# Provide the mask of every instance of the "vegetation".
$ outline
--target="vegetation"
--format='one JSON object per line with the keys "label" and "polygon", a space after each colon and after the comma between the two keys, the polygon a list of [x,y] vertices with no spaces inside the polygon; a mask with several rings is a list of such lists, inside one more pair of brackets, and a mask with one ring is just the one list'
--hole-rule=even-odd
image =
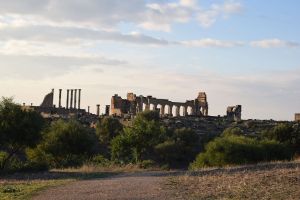
{"label": "vegetation", "polygon": [[[190,165],[190,169],[198,169],[204,167],[215,166],[236,165],[277,160],[291,160],[300,150],[300,129],[298,124],[284,123],[271,128],[265,129],[260,128],[257,134],[247,135],[245,129],[238,124],[228,128],[218,137],[213,138],[196,134],[193,130],[184,128],[180,129],[171,129],[162,125],[158,111],[148,111],[139,113],[130,125],[123,126],[118,119],[110,117],[101,118],[94,129],[75,120],[59,120],[46,124],[40,115],[33,111],[24,109],[19,105],[15,104],[12,99],[3,98],[0,103],[0,172],[7,171],[30,170],[42,170],[55,168],[78,167],[85,165],[108,166],[135,164],[143,168],[158,166],[165,168],[185,168]],[[249,122],[247,126],[252,129],[256,125]]]}
{"label": "vegetation", "polygon": [[264,140],[260,141],[253,138],[248,138],[244,136],[236,136],[232,135],[228,136],[219,137],[206,145],[205,152],[199,154],[196,159],[191,165],[191,169],[197,169],[203,167],[219,166],[220,167],[228,165],[235,165],[255,163],[268,161],[279,160],[291,160],[292,154],[289,147],[276,141],[272,141]]}
{"label": "vegetation", "polygon": [[72,120],[67,122],[60,120],[52,123],[49,128],[45,130],[44,135],[43,141],[39,144],[37,148],[33,150],[28,152],[29,160],[34,163],[38,163],[43,160],[47,162],[50,167],[59,168],[73,166],[79,166],[83,164],[87,160],[97,153],[97,138],[94,131],[92,129],[85,127],[78,122]]}
{"label": "vegetation", "polygon": [[170,178],[165,189],[169,189],[176,191],[176,199],[196,199],[200,200],[211,199],[288,199],[299,199],[300,193],[300,184],[299,180],[300,174],[300,163],[296,161],[291,162],[282,162],[264,163],[256,165],[239,166],[224,168],[208,168],[178,176]]}
{"label": "vegetation", "polygon": [[39,114],[35,112],[30,110],[26,110],[22,109],[19,105],[13,103],[12,99],[7,98],[3,98],[0,104],[0,151],[0,171],[8,168],[12,168],[17,167],[13,165],[12,160],[17,160],[18,158],[14,157],[18,154],[22,154],[27,147],[34,147],[40,140],[42,136],[41,133],[44,123],[43,119]]}

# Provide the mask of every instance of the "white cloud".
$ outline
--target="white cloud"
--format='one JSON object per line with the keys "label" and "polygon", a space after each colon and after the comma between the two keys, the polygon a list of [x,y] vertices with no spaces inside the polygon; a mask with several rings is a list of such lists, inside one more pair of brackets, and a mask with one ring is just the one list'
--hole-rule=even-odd
{"label": "white cloud", "polygon": [[250,42],[250,45],[254,47],[267,48],[272,48],[289,47],[298,47],[300,44],[296,42],[285,41],[283,40],[278,39],[274,38],[276,39],[269,39],[254,41]]}
{"label": "white cloud", "polygon": [[[157,31],[163,31],[167,32],[171,30],[172,24],[177,23],[187,23],[196,18],[199,20],[201,25],[208,26],[212,25],[220,16],[230,15],[235,13],[240,10],[241,4],[234,1],[227,1],[223,4],[213,4],[210,9],[200,9],[197,0],[178,0],[172,3],[164,1],[156,3],[148,3],[142,0],[129,0],[125,1],[115,0],[88,0],[84,1],[64,0],[30,0],[21,2],[18,0],[0,0],[0,25],[2,16],[14,16],[20,20],[14,23],[30,23],[34,24],[41,23],[50,23],[58,25],[69,25],[77,27],[80,26],[111,29],[116,28],[121,23],[131,23],[142,28]],[[30,19],[37,19],[33,21]]]}
{"label": "white cloud", "polygon": [[242,42],[228,41],[224,41],[208,38],[204,39],[197,40],[183,41],[179,43],[182,44],[186,46],[195,47],[219,47],[226,48],[240,46],[244,45],[244,43]]}
{"label": "white cloud", "polygon": [[72,40],[93,40],[91,41],[104,40],[121,42],[130,43],[140,44],[161,45],[165,45],[169,43],[165,40],[161,39],[157,39],[152,37],[141,34],[123,34],[119,32],[115,31],[111,31],[95,30],[85,28],[67,27],[43,26],[26,26],[8,27],[8,26],[0,30],[0,40],[4,41],[7,40],[27,40],[31,41],[64,42]]}
{"label": "white cloud", "polygon": [[206,28],[211,26],[221,17],[226,18],[231,15],[233,14],[237,14],[241,12],[243,8],[241,3],[234,1],[225,1],[224,4],[214,4],[208,9],[202,9],[197,15],[197,19],[199,22],[201,26],[206,27]]}

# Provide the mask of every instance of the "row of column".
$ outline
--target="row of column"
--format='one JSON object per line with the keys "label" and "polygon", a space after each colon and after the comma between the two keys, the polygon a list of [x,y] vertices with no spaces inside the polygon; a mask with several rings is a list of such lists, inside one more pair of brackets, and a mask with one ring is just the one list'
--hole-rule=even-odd
{"label": "row of column", "polygon": [[[183,106],[178,106],[172,105],[173,106],[165,105],[161,105],[160,112],[161,115],[165,115],[165,107],[167,106],[169,107],[168,111],[168,115],[170,115],[171,117],[173,108],[175,106],[175,112],[176,116],[180,116],[180,108],[183,107],[183,116],[187,116],[188,114],[187,107]],[[146,110],[150,110],[150,104],[146,104],[145,109]],[[138,111],[143,111],[143,106],[139,106],[138,109]],[[156,104],[151,104],[154,106],[154,110],[158,108]],[[193,108],[191,108],[191,115],[193,115]]]}
{"label": "row of column", "polygon": [[[66,109],[80,109],[81,107],[81,89],[67,89],[67,94],[66,105]],[[62,89],[59,89],[59,105],[60,109],[62,107],[61,102]]]}

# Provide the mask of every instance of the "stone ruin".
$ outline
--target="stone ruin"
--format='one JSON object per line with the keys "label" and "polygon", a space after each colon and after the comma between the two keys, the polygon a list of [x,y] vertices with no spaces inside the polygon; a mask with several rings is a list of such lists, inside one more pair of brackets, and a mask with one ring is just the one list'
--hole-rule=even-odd
{"label": "stone ruin", "polygon": [[300,113],[296,113],[295,116],[295,122],[300,122]]}
{"label": "stone ruin", "polygon": [[159,110],[161,116],[189,116],[187,115],[196,116],[208,116],[208,106],[207,97],[205,92],[200,92],[197,98],[193,100],[188,100],[185,102],[174,102],[167,99],[160,99],[150,96],[141,96],[143,95],[138,96],[133,93],[127,93],[127,99],[123,99],[119,96],[117,94],[112,97],[111,102],[111,109],[110,114],[116,116],[123,117],[126,115],[135,115],[140,112],[147,110]]}
{"label": "stone ruin", "polygon": [[[147,110],[154,110],[158,111],[163,119],[186,120],[188,121],[194,119],[197,121],[197,118],[205,120],[210,120],[241,121],[242,106],[240,105],[227,107],[227,115],[223,117],[217,116],[208,116],[208,107],[207,96],[205,92],[199,92],[197,97],[193,100],[187,100],[184,102],[176,102],[165,99],[156,98],[151,96],[138,96],[133,93],[127,93],[127,98],[124,99],[116,94],[111,99],[111,105],[106,105],[104,115],[122,118],[127,121],[132,118],[140,112]],[[52,119],[57,118],[61,118],[66,119],[75,117],[84,122],[94,124],[100,117],[100,104],[96,104],[96,114],[90,113],[90,105],[87,110],[81,108],[81,89],[66,89],[66,100],[65,107],[62,106],[62,89],[59,89],[58,100],[58,107],[54,103],[54,88],[50,93],[45,96],[41,106],[27,106],[32,109],[33,109],[42,114],[43,117]]]}
{"label": "stone ruin", "polygon": [[241,105],[237,105],[235,106],[229,106],[227,109],[227,119],[231,121],[241,121],[241,117],[242,107]]}

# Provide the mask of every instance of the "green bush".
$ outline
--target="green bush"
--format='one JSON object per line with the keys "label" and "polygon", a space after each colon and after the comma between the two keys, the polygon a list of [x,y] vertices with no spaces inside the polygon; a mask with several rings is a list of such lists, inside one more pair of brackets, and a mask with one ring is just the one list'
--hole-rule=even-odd
{"label": "green bush", "polygon": [[202,167],[219,166],[234,165],[254,163],[265,161],[282,160],[288,160],[292,158],[292,154],[289,146],[280,143],[276,141],[259,141],[253,138],[249,138],[242,136],[235,136],[231,136],[223,137],[219,137],[207,144],[204,152],[199,154],[194,162],[190,166],[191,169],[197,169]]}
{"label": "green bush", "polygon": [[88,163],[89,164],[97,166],[106,167],[111,165],[111,164],[110,160],[109,160],[102,155],[97,155],[93,157],[93,159],[92,157]]}
{"label": "green bush", "polygon": [[[51,167],[61,167],[78,166],[83,164],[87,160],[97,154],[97,150],[98,140],[96,136],[94,131],[90,128],[82,125],[78,122],[72,120],[67,122],[61,120],[53,122],[49,128],[45,132],[43,142],[35,149],[36,153],[32,154],[38,156],[34,159],[38,161],[41,159],[45,159]],[[41,156],[41,158],[38,157]]]}
{"label": "green bush", "polygon": [[102,144],[106,144],[109,145],[112,139],[118,135],[119,135],[123,128],[123,126],[119,121],[118,119],[110,117],[105,117],[101,119],[100,120],[96,126],[96,135],[98,136],[99,140]]}
{"label": "green bush", "polygon": [[165,128],[161,126],[159,122],[156,117],[157,113],[156,111],[146,111],[148,112],[138,114],[134,121],[133,120],[133,125],[129,127],[125,127],[122,134],[118,136],[113,139],[111,144],[112,156],[112,160],[123,163],[131,163],[129,162],[137,163],[140,161],[145,160],[152,159],[154,155],[154,147],[158,144],[165,140],[166,133]]}
{"label": "green bush", "polygon": [[20,164],[18,156],[23,154],[25,149],[28,147],[35,147],[42,137],[41,132],[44,125],[44,121],[40,114],[34,111],[30,110],[23,109],[20,105],[15,104],[12,99],[4,98],[0,101],[0,150],[5,151],[8,155],[2,158],[0,164],[0,170],[11,170],[10,167],[19,168],[19,163]]}
{"label": "green bush", "polygon": [[195,132],[190,129],[183,128],[181,129],[176,129],[170,137],[165,141],[155,146],[155,151],[158,156],[159,157],[161,162],[173,167],[182,167],[187,166],[190,162],[194,160],[197,154],[200,152],[201,146],[200,142],[199,137]]}
{"label": "green bush", "polygon": [[227,128],[223,131],[222,136],[228,136],[235,135],[237,136],[242,135],[244,134],[242,130],[238,127],[230,127],[228,128]]}

